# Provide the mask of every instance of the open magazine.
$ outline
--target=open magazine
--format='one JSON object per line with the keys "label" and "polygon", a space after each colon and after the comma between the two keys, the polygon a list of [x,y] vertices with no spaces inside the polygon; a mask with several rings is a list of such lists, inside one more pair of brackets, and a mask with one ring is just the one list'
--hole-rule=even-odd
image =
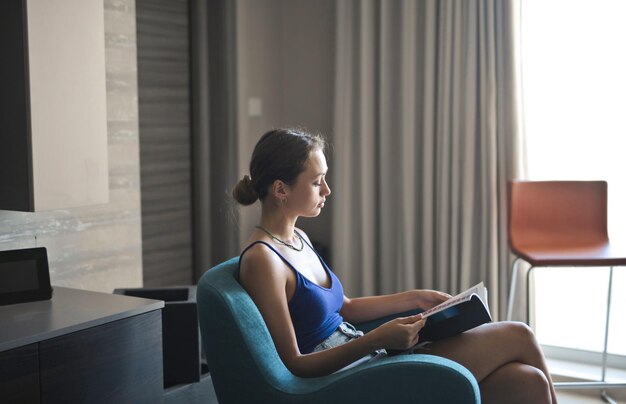
{"label": "open magazine", "polygon": [[482,282],[469,289],[424,312],[423,315],[427,320],[425,325],[420,332],[420,343],[428,341],[436,341],[441,339],[450,337],[488,322],[493,321],[488,307],[487,290]]}

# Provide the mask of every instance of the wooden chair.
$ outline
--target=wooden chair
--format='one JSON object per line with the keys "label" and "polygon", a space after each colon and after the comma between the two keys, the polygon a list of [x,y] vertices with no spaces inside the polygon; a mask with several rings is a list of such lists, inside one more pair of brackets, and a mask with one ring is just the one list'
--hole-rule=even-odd
{"label": "wooden chair", "polygon": [[507,314],[507,319],[511,319],[519,262],[524,259],[530,266],[526,278],[526,306],[527,322],[530,323],[529,286],[530,274],[535,267],[571,266],[595,267],[604,266],[610,268],[601,382],[569,384],[559,382],[558,387],[598,388],[609,387],[626,387],[626,384],[608,385],[605,381],[609,319],[611,307],[611,294],[614,266],[626,266],[626,249],[619,249],[610,243],[607,228],[607,183],[603,181],[522,181],[514,180],[509,182],[509,245],[516,258],[512,265],[512,273]]}

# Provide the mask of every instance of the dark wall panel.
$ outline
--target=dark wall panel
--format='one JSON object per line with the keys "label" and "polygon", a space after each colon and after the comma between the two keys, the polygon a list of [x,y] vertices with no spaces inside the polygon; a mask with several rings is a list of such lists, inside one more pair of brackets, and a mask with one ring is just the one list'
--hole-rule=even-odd
{"label": "dark wall panel", "polygon": [[33,208],[31,173],[29,130],[28,89],[27,72],[24,3],[19,0],[5,0],[0,2],[0,52],[2,59],[0,67],[0,209],[29,211]]}
{"label": "dark wall panel", "polygon": [[144,286],[159,286],[192,283],[192,271],[191,174],[189,66],[189,8],[187,0],[136,0],[137,26],[138,82],[140,142],[142,228],[144,281]]}

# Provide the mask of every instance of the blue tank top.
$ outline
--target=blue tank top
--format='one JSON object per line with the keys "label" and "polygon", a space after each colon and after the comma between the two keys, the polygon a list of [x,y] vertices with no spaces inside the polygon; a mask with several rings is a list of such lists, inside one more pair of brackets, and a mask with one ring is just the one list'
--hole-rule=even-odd
{"label": "blue tank top", "polygon": [[317,255],[324,269],[329,276],[331,283],[329,289],[316,284],[304,276],[284,257],[271,245],[263,241],[256,241],[251,244],[241,253],[239,263],[247,250],[259,243],[264,244],[280,257],[294,272],[296,277],[296,286],[294,294],[288,303],[290,315],[294,328],[300,352],[304,354],[312,352],[315,347],[333,333],[344,320],[339,312],[343,304],[343,288],[340,281],[330,270],[319,254],[302,238]]}

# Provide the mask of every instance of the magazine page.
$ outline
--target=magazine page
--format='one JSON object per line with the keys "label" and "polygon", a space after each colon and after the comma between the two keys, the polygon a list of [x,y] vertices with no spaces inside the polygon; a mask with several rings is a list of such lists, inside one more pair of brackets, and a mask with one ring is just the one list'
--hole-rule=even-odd
{"label": "magazine page", "polygon": [[436,306],[423,312],[422,314],[424,318],[426,318],[432,315],[442,311],[447,308],[462,302],[468,301],[471,299],[472,295],[476,294],[482,300],[487,308],[487,291],[482,281],[480,283]]}

